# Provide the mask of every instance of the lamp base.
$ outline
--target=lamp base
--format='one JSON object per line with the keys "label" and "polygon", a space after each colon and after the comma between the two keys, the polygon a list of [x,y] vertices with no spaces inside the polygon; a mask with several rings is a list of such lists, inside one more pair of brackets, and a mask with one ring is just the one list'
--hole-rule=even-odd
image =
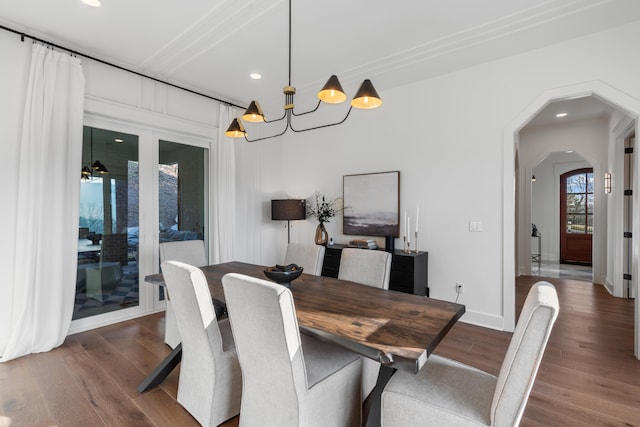
{"label": "lamp base", "polygon": [[390,252],[394,252],[395,248],[395,237],[393,236],[385,236],[385,251]]}

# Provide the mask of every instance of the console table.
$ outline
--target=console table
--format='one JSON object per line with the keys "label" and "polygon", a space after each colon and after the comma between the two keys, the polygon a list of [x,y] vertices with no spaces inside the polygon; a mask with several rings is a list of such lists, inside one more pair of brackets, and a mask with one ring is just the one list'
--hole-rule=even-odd
{"label": "console table", "polygon": [[[392,256],[389,289],[402,292],[425,296],[429,296],[428,279],[428,252],[407,253],[402,250],[394,250]],[[322,276],[337,278],[339,269],[342,250],[350,246],[341,244],[326,245],[324,260],[323,261]],[[369,249],[359,249],[362,250],[371,250]]]}

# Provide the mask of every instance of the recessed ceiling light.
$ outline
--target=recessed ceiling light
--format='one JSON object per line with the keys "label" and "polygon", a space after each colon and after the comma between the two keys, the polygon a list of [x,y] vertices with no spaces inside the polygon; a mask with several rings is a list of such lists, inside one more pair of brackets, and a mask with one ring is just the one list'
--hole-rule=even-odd
{"label": "recessed ceiling light", "polygon": [[123,139],[119,138],[115,138],[114,141],[118,143],[123,143],[124,141]]}
{"label": "recessed ceiling light", "polygon": [[258,80],[262,78],[262,75],[258,73],[251,73],[250,76],[251,79]]}
{"label": "recessed ceiling light", "polygon": [[100,0],[82,0],[82,2],[90,6],[95,7],[101,7],[102,5],[102,1]]}
{"label": "recessed ceiling light", "polygon": [[573,150],[566,150],[565,152],[566,154],[570,154],[574,152]]}
{"label": "recessed ceiling light", "polygon": [[561,112],[563,113],[558,113],[555,115],[557,119],[558,118],[562,118],[567,116],[567,113],[565,112]]}

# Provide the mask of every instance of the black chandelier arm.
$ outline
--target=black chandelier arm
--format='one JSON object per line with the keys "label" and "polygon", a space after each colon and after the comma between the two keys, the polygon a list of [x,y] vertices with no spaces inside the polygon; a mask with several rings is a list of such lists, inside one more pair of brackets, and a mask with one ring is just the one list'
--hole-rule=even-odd
{"label": "black chandelier arm", "polygon": [[319,107],[321,103],[321,100],[318,100],[318,102],[315,108],[311,110],[305,112],[299,113],[295,113],[292,109],[292,114],[295,116],[303,116],[303,115],[312,113],[318,110]]}
{"label": "black chandelier arm", "polygon": [[273,123],[278,122],[286,118],[287,114],[287,112],[285,111],[282,117],[278,118],[279,119],[268,120],[264,119],[263,123]]}
{"label": "black chandelier arm", "polygon": [[[255,139],[251,139],[247,138],[246,133],[245,134],[244,139],[248,142],[256,142],[276,137],[281,136],[285,134],[288,128],[291,128],[290,121],[290,119],[288,119],[286,124],[282,132],[281,133],[268,136]],[[288,116],[286,111],[285,115],[280,119],[274,121],[279,121],[283,119]]]}
{"label": "black chandelier arm", "polygon": [[334,126],[339,125],[345,122],[353,108],[351,105],[345,116],[342,120],[337,122],[308,128],[304,129],[294,129],[290,122],[289,124],[289,128],[294,132],[303,132]]}

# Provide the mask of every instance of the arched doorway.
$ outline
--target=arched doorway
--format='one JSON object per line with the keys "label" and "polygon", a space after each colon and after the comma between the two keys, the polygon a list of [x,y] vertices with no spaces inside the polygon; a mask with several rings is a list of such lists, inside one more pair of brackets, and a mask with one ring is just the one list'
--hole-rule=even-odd
{"label": "arched doorway", "polygon": [[[516,204],[516,200],[526,200],[531,194],[521,190],[529,180],[525,178],[531,176],[531,167],[523,164],[518,155],[521,149],[519,146],[520,130],[535,117],[541,110],[554,101],[593,96],[606,102],[628,116],[635,134],[637,134],[637,119],[640,114],[640,101],[600,81],[593,81],[545,92],[526,108],[505,128],[503,138],[503,219],[503,300],[504,328],[511,331],[515,325],[515,278],[520,256],[519,249],[523,244],[523,236],[530,237],[530,221],[523,221],[515,214],[521,215],[522,211]],[[638,260],[640,256],[639,246],[634,244],[632,257],[634,261],[632,279],[632,288],[637,291],[638,283]],[[635,341],[635,355],[640,358],[640,310],[636,300]],[[596,173],[596,185],[602,193],[604,169],[611,165],[594,162],[599,168],[599,173]],[[633,236],[640,236],[640,221],[634,219],[633,228]],[[632,196],[635,212],[640,206],[640,199],[637,193]],[[634,182],[638,181],[637,171],[634,176]],[[515,218],[514,223],[509,222],[509,218]],[[517,176],[515,169],[519,163]],[[514,183],[518,183],[518,188],[514,188]]]}

